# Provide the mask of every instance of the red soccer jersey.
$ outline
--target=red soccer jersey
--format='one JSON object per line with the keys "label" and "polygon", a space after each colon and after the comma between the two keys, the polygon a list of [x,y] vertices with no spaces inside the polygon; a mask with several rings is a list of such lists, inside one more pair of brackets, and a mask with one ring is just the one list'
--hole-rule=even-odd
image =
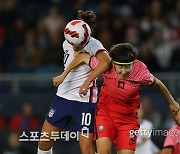
{"label": "red soccer jersey", "polygon": [[175,125],[171,127],[172,128],[168,131],[164,144],[164,148],[168,147],[172,147],[173,149],[173,153],[171,154],[179,154],[180,152],[180,133],[179,135],[180,131],[180,127],[179,125]]}
{"label": "red soccer jersey", "polygon": [[[108,71],[103,74],[104,81],[102,87],[101,86],[101,91],[99,99],[99,102],[103,103],[106,106],[111,110],[124,114],[129,114],[136,113],[137,108],[140,104],[140,89],[143,84],[149,85],[153,84],[155,80],[154,76],[150,73],[145,64],[138,60],[135,60],[133,66],[132,70],[128,77],[125,79],[121,79],[113,67]],[[92,57],[90,62],[90,66],[93,68],[97,67],[98,62],[96,58]]]}

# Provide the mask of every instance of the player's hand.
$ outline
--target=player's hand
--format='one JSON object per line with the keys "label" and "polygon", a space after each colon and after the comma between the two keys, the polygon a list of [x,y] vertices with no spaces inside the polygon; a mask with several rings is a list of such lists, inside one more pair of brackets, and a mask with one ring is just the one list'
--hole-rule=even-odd
{"label": "player's hand", "polygon": [[148,137],[144,136],[141,137],[143,143],[145,143],[147,141]]}
{"label": "player's hand", "polygon": [[170,104],[170,109],[174,115],[177,114],[178,110],[179,112],[180,106],[174,99],[174,102]]}
{"label": "player's hand", "polygon": [[61,74],[61,75],[58,76],[53,78],[53,85],[56,86],[60,85],[64,80],[65,78],[65,76]]}
{"label": "player's hand", "polygon": [[80,86],[79,93],[79,94],[81,98],[85,96],[86,94],[87,96],[88,88],[90,83],[86,81]]}

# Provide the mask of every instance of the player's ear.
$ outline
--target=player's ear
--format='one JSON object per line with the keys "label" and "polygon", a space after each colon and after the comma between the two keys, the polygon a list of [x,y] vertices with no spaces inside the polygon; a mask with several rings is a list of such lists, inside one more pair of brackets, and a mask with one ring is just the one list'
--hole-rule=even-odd
{"label": "player's ear", "polygon": [[112,66],[115,67],[115,64],[113,60],[112,62]]}

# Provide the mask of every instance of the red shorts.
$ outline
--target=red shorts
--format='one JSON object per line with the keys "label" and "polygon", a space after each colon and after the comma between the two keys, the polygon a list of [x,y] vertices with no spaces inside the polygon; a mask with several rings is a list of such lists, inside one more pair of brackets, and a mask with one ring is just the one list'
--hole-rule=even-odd
{"label": "red shorts", "polygon": [[[126,115],[117,114],[117,112],[110,112],[104,108],[98,108],[96,113],[95,122],[95,139],[97,139],[103,137],[108,137],[115,145],[117,150],[127,149],[128,150],[135,150],[136,148],[136,143],[137,137],[136,135],[132,135],[132,132],[139,129],[139,126],[136,115],[129,117]],[[131,123],[129,120],[129,119],[134,119]]]}

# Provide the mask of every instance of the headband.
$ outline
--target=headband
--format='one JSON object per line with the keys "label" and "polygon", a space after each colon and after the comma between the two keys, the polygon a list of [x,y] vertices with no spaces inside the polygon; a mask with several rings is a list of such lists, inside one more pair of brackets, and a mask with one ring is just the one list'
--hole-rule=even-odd
{"label": "headband", "polygon": [[122,65],[129,65],[133,63],[135,61],[124,63],[113,61],[115,64]]}

